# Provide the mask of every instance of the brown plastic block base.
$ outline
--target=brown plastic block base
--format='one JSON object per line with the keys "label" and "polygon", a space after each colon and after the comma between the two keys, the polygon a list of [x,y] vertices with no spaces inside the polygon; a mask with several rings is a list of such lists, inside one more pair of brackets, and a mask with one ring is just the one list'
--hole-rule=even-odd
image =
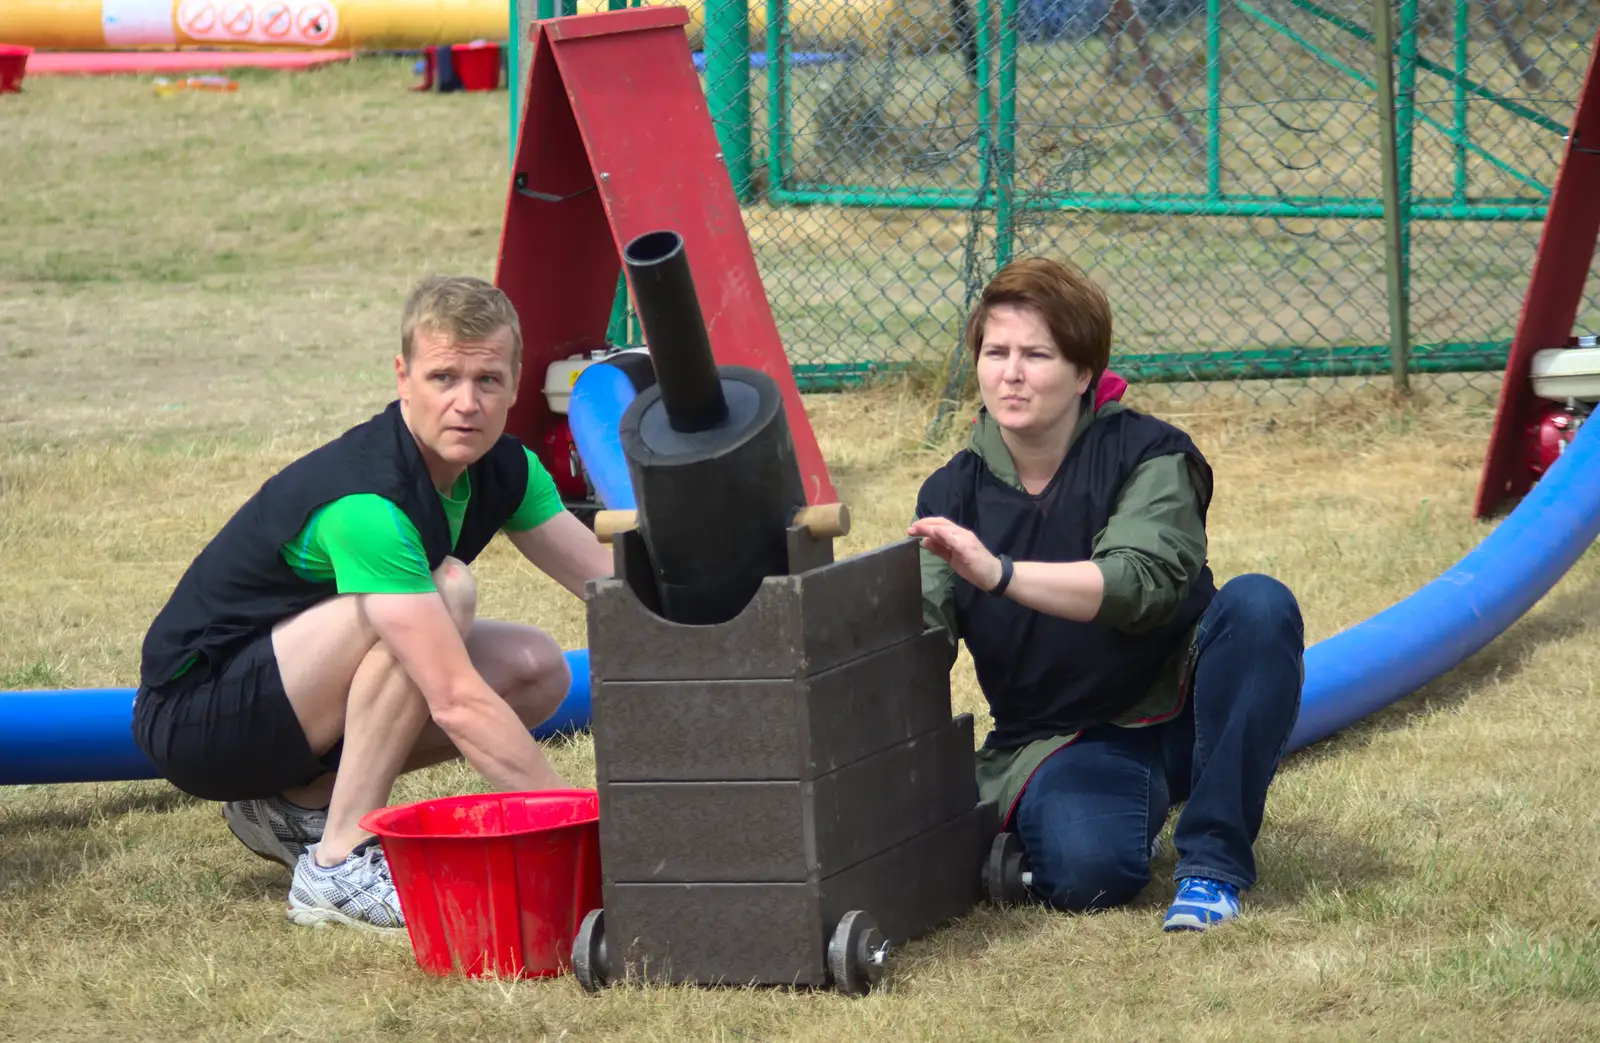
{"label": "brown plastic block base", "polygon": [[601,789],[600,839],[605,880],[620,882],[793,882],[822,879],[952,818],[976,804],[976,785],[972,768],[973,718],[965,714],[942,726],[811,781],[611,782]]}
{"label": "brown plastic block base", "polygon": [[722,681],[602,681],[594,685],[592,701],[597,770],[600,783],[651,781],[809,780],[824,775],[951,720],[947,639],[944,630],[933,630],[806,679]]}
{"label": "brown plastic block base", "polygon": [[966,911],[977,901],[983,843],[980,810],[974,806],[958,817],[815,883],[621,883],[604,886],[607,943],[613,981],[627,976],[665,982],[827,986],[826,952],[829,935],[846,912],[859,909],[869,913],[892,944],[918,937]]}
{"label": "brown plastic block base", "polygon": [[[918,547],[908,540],[795,574],[767,578],[740,615],[715,627],[676,624],[652,612],[623,577],[592,581],[588,598],[588,628],[592,682],[797,679],[815,675],[923,633]],[[632,531],[617,534],[616,561],[633,563],[639,556],[629,550],[641,538]]]}

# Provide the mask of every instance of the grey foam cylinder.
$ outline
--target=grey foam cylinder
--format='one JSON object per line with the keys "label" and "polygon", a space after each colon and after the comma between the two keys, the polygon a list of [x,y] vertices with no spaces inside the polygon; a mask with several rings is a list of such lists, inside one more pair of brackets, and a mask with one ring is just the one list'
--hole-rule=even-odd
{"label": "grey foam cylinder", "polygon": [[717,372],[727,414],[717,426],[698,431],[680,431],[673,426],[659,384],[641,393],[624,413],[619,432],[637,503],[637,526],[651,558],[663,617],[694,626],[722,623],[738,615],[766,577],[788,572],[786,532],[796,512],[806,505],[803,484],[778,384],[759,370],[722,365]]}

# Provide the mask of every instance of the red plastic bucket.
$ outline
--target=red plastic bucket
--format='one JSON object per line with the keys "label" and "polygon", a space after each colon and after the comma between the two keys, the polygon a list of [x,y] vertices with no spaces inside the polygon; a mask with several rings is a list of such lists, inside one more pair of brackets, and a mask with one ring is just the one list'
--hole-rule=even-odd
{"label": "red plastic bucket", "polygon": [[451,46],[451,56],[456,75],[464,91],[493,91],[499,88],[502,68],[501,49],[498,43],[488,42],[477,42],[469,44],[459,44]]}
{"label": "red plastic bucket", "polygon": [[374,811],[362,819],[361,826],[380,837],[399,897],[417,962],[425,971],[444,976],[458,970],[468,976],[546,977],[562,973],[570,964],[573,940],[585,914],[601,905],[597,793],[591,789],[490,794],[446,798]]}
{"label": "red plastic bucket", "polygon": [[21,46],[0,45],[0,93],[19,93],[25,74],[27,63],[33,48]]}

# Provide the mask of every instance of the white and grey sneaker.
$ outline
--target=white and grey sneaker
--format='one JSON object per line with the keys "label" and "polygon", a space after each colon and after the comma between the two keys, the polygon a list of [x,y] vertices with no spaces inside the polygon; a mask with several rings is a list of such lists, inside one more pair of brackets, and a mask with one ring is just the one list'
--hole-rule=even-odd
{"label": "white and grey sneaker", "polygon": [[300,808],[279,797],[223,803],[223,816],[230,829],[245,846],[258,855],[293,869],[308,846],[320,841],[326,822],[326,811]]}
{"label": "white and grey sneaker", "polygon": [[321,867],[315,860],[315,845],[308,847],[295,864],[286,911],[289,921],[301,926],[322,927],[338,924],[379,933],[404,931],[405,923],[397,893],[379,842],[374,838],[359,845],[339,866]]}

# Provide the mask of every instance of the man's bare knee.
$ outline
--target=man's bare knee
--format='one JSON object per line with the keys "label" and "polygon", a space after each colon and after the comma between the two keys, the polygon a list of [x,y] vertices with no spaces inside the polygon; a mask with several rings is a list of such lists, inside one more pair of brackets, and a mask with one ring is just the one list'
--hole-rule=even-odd
{"label": "man's bare knee", "polygon": [[506,664],[510,672],[508,694],[521,705],[514,706],[525,722],[537,723],[554,714],[568,693],[571,683],[571,668],[560,648],[553,639],[541,632],[535,632],[510,655]]}
{"label": "man's bare knee", "polygon": [[476,581],[467,565],[456,558],[447,556],[433,574],[436,586],[459,630],[465,636],[470,630],[475,618],[476,604]]}

